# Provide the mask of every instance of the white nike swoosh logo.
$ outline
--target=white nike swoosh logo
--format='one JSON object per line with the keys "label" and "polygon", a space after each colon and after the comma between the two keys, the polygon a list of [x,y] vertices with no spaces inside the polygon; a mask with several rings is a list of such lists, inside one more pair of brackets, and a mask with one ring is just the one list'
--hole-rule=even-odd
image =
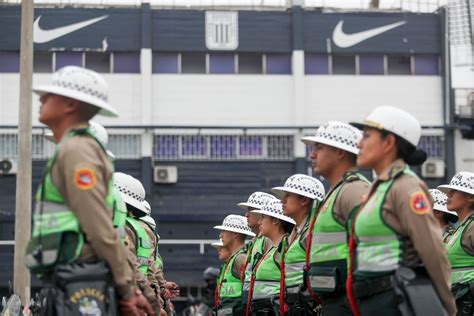
{"label": "white nike swoosh logo", "polygon": [[344,21],[340,20],[336,26],[333,32],[332,38],[334,43],[338,46],[342,48],[347,48],[353,46],[373,37],[388,31],[392,29],[400,26],[406,23],[406,21],[401,21],[391,24],[359,32],[350,34],[345,34],[342,28]]}
{"label": "white nike swoosh logo", "polygon": [[42,29],[39,25],[39,23],[41,16],[36,19],[33,26],[34,28],[33,32],[34,43],[45,43],[68,34],[90,25],[100,21],[108,17],[108,15],[103,16],[84,21],[52,29],[46,30]]}

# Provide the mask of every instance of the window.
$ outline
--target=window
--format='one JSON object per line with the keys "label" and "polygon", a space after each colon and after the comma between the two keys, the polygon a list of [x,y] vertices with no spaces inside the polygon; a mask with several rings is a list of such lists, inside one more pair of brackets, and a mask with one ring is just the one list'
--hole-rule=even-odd
{"label": "window", "polygon": [[156,52],[154,53],[153,54],[153,68],[152,72],[155,73],[177,73],[179,72],[178,63],[178,54],[176,53],[160,53]]}
{"label": "window", "polygon": [[252,53],[243,53],[238,55],[238,70],[239,74],[261,74],[263,73],[262,66],[262,54]]}
{"label": "window", "polygon": [[113,134],[109,136],[108,148],[116,157],[116,159],[141,159],[141,135],[119,134]]}
{"label": "window", "polygon": [[388,67],[388,74],[391,75],[410,75],[411,73],[411,65],[410,56],[406,55],[388,55],[387,57],[388,63],[387,61]]}
{"label": "window", "polygon": [[130,52],[118,52],[114,54],[114,73],[140,73],[140,53]]}
{"label": "window", "polygon": [[86,52],[85,63],[85,67],[92,70],[96,71],[100,73],[109,73],[110,71],[110,54],[106,53],[98,52]]}
{"label": "window", "polygon": [[182,149],[181,154],[183,158],[192,158],[207,157],[207,139],[203,136],[182,136]]}
{"label": "window", "polygon": [[236,157],[236,136],[222,135],[217,136],[210,136],[210,148],[211,158],[219,158],[230,159]]}
{"label": "window", "polygon": [[415,55],[414,60],[414,74],[417,75],[438,75],[439,73],[438,60],[438,56],[434,55]]}
{"label": "window", "polygon": [[305,54],[305,74],[329,74],[329,66],[328,62],[329,60],[328,55],[324,54],[316,54],[309,53]]}
{"label": "window", "polygon": [[384,73],[384,56],[382,55],[360,55],[359,58],[359,74],[364,75],[383,75]]}
{"label": "window", "polygon": [[154,156],[160,159],[177,159],[179,156],[179,135],[157,135],[154,140]]}
{"label": "window", "polygon": [[36,73],[51,73],[52,71],[52,53],[48,52],[34,52],[33,59],[33,72]]}
{"label": "window", "polygon": [[0,72],[7,73],[12,73],[19,72],[19,68],[20,63],[19,56],[19,52],[2,51],[4,52],[0,52]]}
{"label": "window", "polygon": [[268,158],[279,159],[289,159],[293,158],[294,154],[293,143],[293,135],[273,135],[268,137],[267,141],[268,149]]}
{"label": "window", "polygon": [[17,134],[0,134],[0,157],[11,158],[16,158],[17,156],[17,141],[18,137]]}
{"label": "window", "polygon": [[429,158],[445,159],[444,158],[444,137],[442,136],[421,136],[419,145],[418,147],[424,150],[427,154]]}
{"label": "window", "polygon": [[196,74],[201,74],[206,73],[206,54],[202,53],[182,53],[181,56],[181,73]]}
{"label": "window", "polygon": [[248,158],[254,157],[258,157],[263,156],[263,137],[261,136],[256,136],[252,135],[250,136],[244,135],[246,136],[241,136],[239,139],[239,155],[241,158],[250,157]]}
{"label": "window", "polygon": [[65,66],[72,65],[78,66],[82,66],[83,60],[83,53],[81,52],[56,52],[55,55],[55,70],[57,70]]}
{"label": "window", "polygon": [[291,55],[289,54],[266,54],[266,73],[269,74],[291,74]]}
{"label": "window", "polygon": [[333,55],[332,58],[332,74],[352,74],[352,75],[356,73],[355,68],[355,56],[353,55]]}
{"label": "window", "polygon": [[224,53],[209,53],[209,72],[212,74],[235,74],[235,58],[234,54]]}

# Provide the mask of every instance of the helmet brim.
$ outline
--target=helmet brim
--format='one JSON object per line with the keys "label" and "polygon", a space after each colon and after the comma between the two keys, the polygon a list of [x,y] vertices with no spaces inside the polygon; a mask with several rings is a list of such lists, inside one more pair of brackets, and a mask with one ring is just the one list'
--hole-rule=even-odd
{"label": "helmet brim", "polygon": [[40,85],[33,87],[32,91],[41,96],[47,93],[50,93],[67,97],[86,103],[99,108],[100,110],[98,114],[99,115],[111,117],[118,117],[117,111],[106,102],[98,98],[92,96],[88,94],[53,85]]}

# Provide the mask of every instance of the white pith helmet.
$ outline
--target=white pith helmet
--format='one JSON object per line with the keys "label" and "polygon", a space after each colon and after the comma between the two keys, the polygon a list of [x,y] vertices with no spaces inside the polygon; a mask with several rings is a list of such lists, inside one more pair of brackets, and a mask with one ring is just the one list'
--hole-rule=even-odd
{"label": "white pith helmet", "polygon": [[418,120],[411,114],[401,109],[390,106],[379,106],[372,111],[362,122],[351,122],[350,124],[359,128],[368,127],[374,128],[380,130],[384,130],[393,133],[409,142],[413,146],[417,147],[421,136],[421,126]]}
{"label": "white pith helmet", "polygon": [[248,207],[256,209],[260,209],[268,202],[274,199],[276,199],[276,197],[270,194],[258,191],[251,194],[248,199],[247,202],[242,202],[237,204],[239,207],[246,210]]}
{"label": "white pith helmet", "polygon": [[295,221],[291,218],[287,216],[284,215],[283,212],[282,204],[280,200],[274,199],[276,200],[270,201],[264,205],[262,209],[257,210],[253,210],[250,212],[255,213],[262,214],[268,216],[282,220],[292,224],[295,225]]}
{"label": "white pith helmet", "polygon": [[140,220],[144,222],[154,231],[156,230],[156,223],[154,219],[149,215],[147,215],[140,218]]}
{"label": "white pith helmet", "polygon": [[213,228],[220,230],[233,232],[249,236],[254,237],[255,235],[248,226],[247,222],[247,218],[243,216],[231,214],[231,215],[226,216],[224,220],[223,221],[222,225],[218,225]]}
{"label": "white pith helmet", "polygon": [[118,115],[116,111],[108,102],[108,85],[102,76],[96,72],[82,67],[74,66],[65,66],[54,73],[50,84],[34,86],[33,91],[40,95],[50,93],[67,97],[86,103],[99,108],[100,110],[98,114],[113,117],[117,117]]}
{"label": "white pith helmet", "polygon": [[325,190],[323,184],[318,180],[310,176],[302,174],[296,174],[289,177],[285,182],[284,186],[281,186],[272,188],[272,192],[281,198],[288,192],[297,194],[303,196],[307,197],[313,200],[316,199],[320,201],[324,199],[325,194]]}
{"label": "white pith helmet", "polygon": [[316,136],[312,136],[304,137],[300,140],[307,145],[314,145],[315,143],[319,143],[327,145],[341,149],[357,155],[359,154],[358,144],[362,137],[362,133],[356,128],[348,124],[342,122],[336,121],[331,121],[326,124],[319,127],[315,135]]}
{"label": "white pith helmet", "polygon": [[133,207],[140,213],[135,216],[142,217],[150,214],[149,213],[143,203],[145,196],[145,190],[143,186],[140,181],[133,177],[129,175],[119,172],[115,172],[113,175],[113,179],[114,185],[120,194],[125,203]]}
{"label": "white pith helmet", "polygon": [[108,138],[109,140],[108,134],[105,128],[100,124],[96,122],[91,120],[90,122],[89,120],[89,128],[91,132],[104,147],[108,156],[113,159],[115,159],[115,156],[111,151],[107,149],[108,147]]}
{"label": "white pith helmet", "polygon": [[434,202],[433,206],[433,210],[435,210],[443,212],[457,216],[457,212],[449,211],[447,208],[447,195],[437,189],[430,189],[429,191],[432,197]]}
{"label": "white pith helmet", "polygon": [[218,248],[223,247],[223,243],[221,239],[218,240],[220,241],[213,242],[212,241],[211,246],[217,249]]}
{"label": "white pith helmet", "polygon": [[451,189],[463,192],[474,195],[474,173],[466,171],[461,171],[454,176],[451,180],[449,184],[442,185],[438,186],[439,190],[447,194]]}

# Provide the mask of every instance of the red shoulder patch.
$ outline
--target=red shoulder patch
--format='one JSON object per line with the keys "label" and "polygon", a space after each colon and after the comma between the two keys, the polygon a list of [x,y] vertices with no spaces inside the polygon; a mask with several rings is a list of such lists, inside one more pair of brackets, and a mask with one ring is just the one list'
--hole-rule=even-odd
{"label": "red shoulder patch", "polygon": [[92,188],[96,185],[96,174],[94,170],[90,168],[80,168],[74,171],[74,178],[73,180],[76,187],[82,190],[88,190]]}
{"label": "red shoulder patch", "polygon": [[427,214],[430,210],[430,203],[428,198],[424,192],[422,191],[418,191],[413,193],[412,193],[410,197],[410,207],[413,212],[419,215]]}

